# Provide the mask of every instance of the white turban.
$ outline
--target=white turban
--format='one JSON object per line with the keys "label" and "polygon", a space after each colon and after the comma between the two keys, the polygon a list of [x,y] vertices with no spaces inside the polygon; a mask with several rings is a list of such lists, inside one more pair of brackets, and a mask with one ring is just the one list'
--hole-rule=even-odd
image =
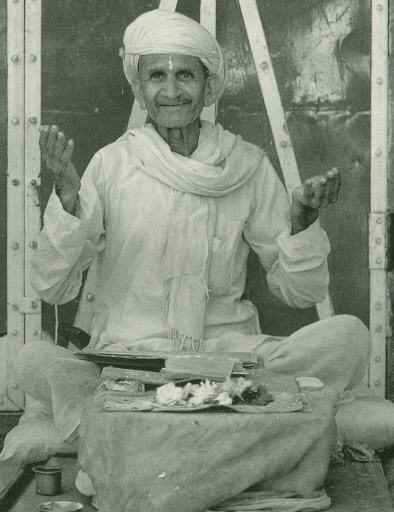
{"label": "white turban", "polygon": [[224,90],[226,74],[225,65],[222,50],[213,35],[201,25],[193,20],[181,14],[171,11],[156,9],[145,13],[136,18],[127,28],[124,34],[123,65],[125,75],[130,84],[137,78],[139,56],[153,54],[180,54],[198,57],[208,70],[210,75],[215,77],[216,89],[213,96],[212,101],[218,100]]}

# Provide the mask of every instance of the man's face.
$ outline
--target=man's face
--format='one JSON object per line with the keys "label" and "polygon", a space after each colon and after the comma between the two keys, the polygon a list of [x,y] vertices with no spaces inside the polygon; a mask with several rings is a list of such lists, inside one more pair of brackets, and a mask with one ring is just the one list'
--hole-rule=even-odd
{"label": "man's face", "polygon": [[178,128],[185,127],[198,118],[204,105],[204,100],[207,77],[204,67],[197,57],[181,55],[157,54],[150,54],[139,58],[139,78],[138,91],[139,99],[145,102],[150,119],[160,126],[171,128]]}

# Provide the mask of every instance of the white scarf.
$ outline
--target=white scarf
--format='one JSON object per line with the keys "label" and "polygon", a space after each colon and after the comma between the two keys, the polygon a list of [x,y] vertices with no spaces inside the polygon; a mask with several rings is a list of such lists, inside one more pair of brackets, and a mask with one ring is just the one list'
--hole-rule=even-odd
{"label": "white scarf", "polygon": [[170,286],[168,305],[168,323],[175,350],[203,350],[204,330],[208,292],[207,286],[211,247],[216,223],[216,211],[214,198],[228,194],[245,184],[253,175],[264,155],[260,149],[225,130],[219,125],[203,122],[198,146],[190,159],[173,152],[151,125],[139,129],[129,130],[121,139],[128,138],[133,156],[139,159],[142,171],[171,188],[170,201],[170,216],[165,261],[165,280],[169,280]]}

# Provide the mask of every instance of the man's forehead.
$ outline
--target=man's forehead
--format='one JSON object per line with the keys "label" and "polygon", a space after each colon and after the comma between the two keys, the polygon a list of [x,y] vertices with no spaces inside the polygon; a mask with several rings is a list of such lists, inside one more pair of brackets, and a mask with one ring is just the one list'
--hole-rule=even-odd
{"label": "man's forehead", "polygon": [[146,69],[157,68],[163,68],[163,67],[167,69],[172,66],[176,69],[185,67],[188,68],[201,68],[202,64],[199,58],[194,56],[185,55],[179,54],[149,54],[141,56],[139,60],[139,64],[140,68]]}

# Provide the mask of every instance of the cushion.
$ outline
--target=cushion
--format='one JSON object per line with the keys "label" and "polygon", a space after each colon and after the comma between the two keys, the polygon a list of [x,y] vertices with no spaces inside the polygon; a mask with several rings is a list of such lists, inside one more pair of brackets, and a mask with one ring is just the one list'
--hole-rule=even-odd
{"label": "cushion", "polygon": [[339,439],[345,443],[347,442],[366,443],[370,448],[377,449],[384,448],[394,444],[394,404],[391,402],[382,398],[368,396],[360,397],[349,403],[343,403],[339,405],[336,418]]}

